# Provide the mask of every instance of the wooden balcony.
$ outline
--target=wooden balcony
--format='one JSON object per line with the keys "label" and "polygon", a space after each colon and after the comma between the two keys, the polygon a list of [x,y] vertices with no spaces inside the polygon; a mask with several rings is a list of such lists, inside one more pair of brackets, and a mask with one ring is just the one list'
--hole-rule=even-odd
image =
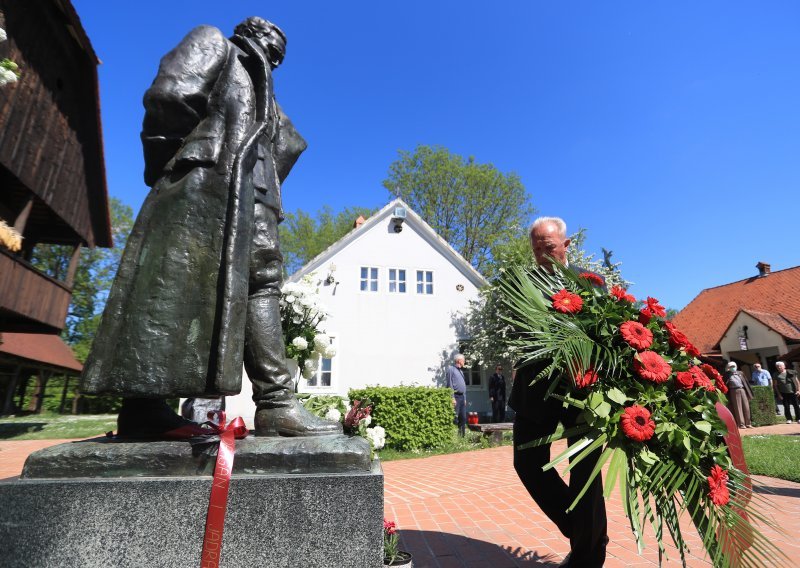
{"label": "wooden balcony", "polygon": [[38,333],[58,333],[63,329],[71,297],[71,288],[65,284],[46,275],[21,258],[0,249],[0,331]]}

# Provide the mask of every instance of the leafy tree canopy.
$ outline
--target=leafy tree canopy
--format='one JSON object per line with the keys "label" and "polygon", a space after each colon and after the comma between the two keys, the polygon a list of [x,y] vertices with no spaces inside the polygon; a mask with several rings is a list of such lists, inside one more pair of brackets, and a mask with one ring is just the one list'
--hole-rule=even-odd
{"label": "leafy tree canopy", "polygon": [[374,214],[375,210],[362,207],[347,207],[335,214],[329,206],[323,206],[314,216],[304,211],[299,209],[294,213],[288,213],[284,221],[280,226],[281,249],[284,257],[285,270],[289,274],[293,273],[346,234],[353,228],[354,221],[360,216],[366,218]]}
{"label": "leafy tree canopy", "polygon": [[524,229],[535,210],[517,173],[502,173],[491,164],[480,164],[472,157],[464,158],[442,147],[419,145],[412,152],[400,151],[398,159],[389,166],[388,178],[382,183],[392,196],[401,198],[425,220],[443,238],[481,273],[490,275],[495,271],[493,260],[500,248],[517,238]]}

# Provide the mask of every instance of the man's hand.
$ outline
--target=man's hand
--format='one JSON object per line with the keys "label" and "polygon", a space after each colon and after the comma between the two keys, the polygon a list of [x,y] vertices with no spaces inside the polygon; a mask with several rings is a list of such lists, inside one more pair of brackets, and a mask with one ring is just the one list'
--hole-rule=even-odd
{"label": "man's hand", "polygon": [[490,402],[494,402],[494,398],[492,397],[490,397]]}
{"label": "man's hand", "polygon": [[453,398],[452,401],[452,406],[455,407],[457,403],[455,398]]}

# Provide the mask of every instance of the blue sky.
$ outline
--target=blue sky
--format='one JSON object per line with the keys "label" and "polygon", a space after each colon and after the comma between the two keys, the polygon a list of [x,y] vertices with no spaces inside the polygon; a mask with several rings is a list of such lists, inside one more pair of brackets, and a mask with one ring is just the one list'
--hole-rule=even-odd
{"label": "blue sky", "polygon": [[155,75],[159,60],[196,24],[213,24],[229,35],[236,23],[253,14],[276,22],[288,35],[287,58],[275,75],[276,97],[310,145],[283,187],[285,209],[315,211],[326,204],[337,210],[349,205],[380,207],[390,198],[381,185],[398,150],[432,143],[519,174],[540,214],[563,216],[571,229],[587,228],[589,251],[610,248],[637,296],[653,295],[670,307],[681,308],[703,289],[752,276],[761,259],[777,270],[800,264],[797,190],[800,178],[800,4],[794,2],[689,2],[459,1],[347,2],[159,1],[118,2],[72,0],[102,62],[99,72],[109,192],[138,210],[146,194],[139,134],[143,112],[140,99]]}

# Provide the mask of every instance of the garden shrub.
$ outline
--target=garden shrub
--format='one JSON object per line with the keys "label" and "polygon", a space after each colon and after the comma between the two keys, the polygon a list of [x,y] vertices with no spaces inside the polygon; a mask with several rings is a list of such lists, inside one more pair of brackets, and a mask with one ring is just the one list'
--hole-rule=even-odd
{"label": "garden shrub", "polygon": [[453,427],[452,389],[442,388],[408,386],[386,387],[375,386],[349,390],[350,401],[368,399],[375,405],[372,414],[374,420],[373,425],[380,425],[385,429],[387,447],[403,451],[431,448],[443,445],[451,438]]}
{"label": "garden shrub", "polygon": [[761,426],[776,424],[775,407],[775,401],[772,386],[752,386],[753,398],[750,402],[751,416],[751,423],[755,426]]}

